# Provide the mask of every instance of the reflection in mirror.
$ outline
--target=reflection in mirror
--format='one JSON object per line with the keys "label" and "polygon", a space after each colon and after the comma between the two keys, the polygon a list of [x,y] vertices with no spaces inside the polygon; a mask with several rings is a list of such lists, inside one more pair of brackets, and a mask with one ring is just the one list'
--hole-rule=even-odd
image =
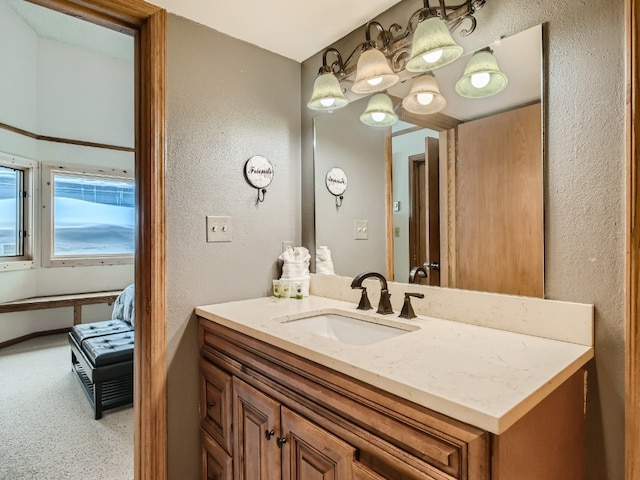
{"label": "reflection in mirror", "polygon": [[[542,67],[542,27],[538,26],[490,45],[493,53],[508,80],[506,88],[494,96],[478,99],[463,98],[454,89],[474,51],[433,73],[447,102],[445,109],[436,114],[418,115],[405,111],[400,104],[409,92],[411,82],[403,82],[387,90],[400,121],[390,128],[376,128],[365,125],[358,119],[367,106],[368,97],[355,98],[346,80],[342,82],[351,101],[346,107],[331,113],[321,113],[314,118],[314,148],[316,227],[316,244],[330,249],[336,275],[354,276],[363,271],[378,271],[397,281],[533,296],[543,296],[542,143],[541,103]],[[323,184],[327,172],[334,167],[341,168],[349,177],[349,201],[338,209]]]}

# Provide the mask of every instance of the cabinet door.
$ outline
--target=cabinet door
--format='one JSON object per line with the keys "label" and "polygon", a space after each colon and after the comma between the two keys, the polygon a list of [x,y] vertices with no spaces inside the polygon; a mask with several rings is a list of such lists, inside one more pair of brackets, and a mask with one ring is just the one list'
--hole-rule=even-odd
{"label": "cabinet door", "polygon": [[281,417],[283,434],[280,440],[282,447],[282,480],[352,480],[352,465],[355,454],[355,448],[305,419],[283,406],[281,410]]}
{"label": "cabinet door", "polygon": [[202,461],[201,473],[202,475],[202,480],[232,480],[232,459],[207,433],[204,429],[201,429]]}
{"label": "cabinet door", "polygon": [[200,409],[201,425],[213,439],[217,441],[230,455],[231,453],[232,442],[231,429],[232,416],[231,383],[231,376],[207,361],[200,359]]}
{"label": "cabinet door", "polygon": [[281,468],[281,462],[280,451],[276,442],[281,430],[280,423],[280,404],[239,379],[233,376],[234,446],[234,480],[274,480],[280,478]]}

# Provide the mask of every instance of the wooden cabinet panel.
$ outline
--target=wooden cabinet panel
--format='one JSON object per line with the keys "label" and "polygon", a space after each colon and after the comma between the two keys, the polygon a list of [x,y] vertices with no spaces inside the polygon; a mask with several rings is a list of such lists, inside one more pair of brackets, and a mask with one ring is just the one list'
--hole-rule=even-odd
{"label": "wooden cabinet panel", "polygon": [[201,476],[202,480],[232,480],[232,459],[207,433],[204,429],[201,429],[202,459]]}
{"label": "wooden cabinet panel", "polygon": [[281,430],[280,421],[280,404],[244,382],[237,378],[233,378],[234,444],[234,480],[266,480],[279,479],[281,470],[281,453],[276,442]]}
{"label": "wooden cabinet panel", "polygon": [[281,416],[284,442],[282,446],[282,480],[352,480],[352,465],[356,450],[350,445],[313,424],[285,407],[281,407]]}
{"label": "wooden cabinet panel", "polygon": [[201,425],[209,434],[216,441],[230,454],[232,454],[232,442],[231,429],[232,415],[231,410],[232,406],[231,397],[231,376],[208,362],[200,359],[200,409]]}
{"label": "wooden cabinet panel", "polygon": [[[233,480],[518,480],[524,479],[571,480],[583,478],[584,441],[583,408],[583,371],[578,372],[503,434],[496,436],[432,411],[305,359],[207,320],[200,320],[201,367],[203,372],[202,396],[225,398],[229,390],[233,396],[226,411],[233,423],[222,414],[203,415],[203,479],[230,480],[233,464]],[[214,423],[223,425],[227,434],[233,430],[233,459],[204,432]],[[231,388],[226,383],[231,377]]]}

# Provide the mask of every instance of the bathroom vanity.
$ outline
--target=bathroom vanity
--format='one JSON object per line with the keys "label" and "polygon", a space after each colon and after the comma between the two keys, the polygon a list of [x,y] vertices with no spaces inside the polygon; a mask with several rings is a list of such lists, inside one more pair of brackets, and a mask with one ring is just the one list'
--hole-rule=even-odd
{"label": "bathroom vanity", "polygon": [[[584,478],[584,365],[593,355],[593,346],[426,316],[416,303],[417,318],[409,320],[357,310],[353,302],[312,295],[302,300],[263,298],[198,307],[200,352],[200,396],[202,463],[202,478],[219,480],[288,479],[367,479],[568,480]],[[331,333],[322,315],[335,316],[365,329]],[[385,338],[371,336],[368,324],[397,331]],[[506,314],[494,308],[496,317]],[[582,315],[590,308],[578,308]]]}

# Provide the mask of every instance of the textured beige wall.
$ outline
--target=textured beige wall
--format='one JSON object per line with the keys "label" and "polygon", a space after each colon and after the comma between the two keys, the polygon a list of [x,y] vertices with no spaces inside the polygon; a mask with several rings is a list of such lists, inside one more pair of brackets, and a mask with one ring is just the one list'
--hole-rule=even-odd
{"label": "textured beige wall", "polygon": [[[277,270],[277,260],[283,240],[300,241],[300,64],[231,38],[213,30],[170,14],[168,21],[168,153],[167,168],[168,350],[168,391],[169,479],[199,479],[200,463],[198,397],[198,351],[196,321],[192,313],[194,306],[266,295]],[[268,189],[264,203],[256,205],[257,191],[245,182],[243,172],[244,162],[255,153],[265,155],[274,165],[274,180]],[[233,242],[213,244],[205,242],[205,215],[225,215],[233,217]]]}
{"label": "textured beige wall", "polygon": [[[478,28],[475,33],[461,42],[467,51],[490,43],[499,36],[509,36],[538,24],[544,24],[545,47],[547,76],[545,106],[545,292],[547,298],[593,303],[596,308],[596,358],[589,366],[589,387],[587,405],[587,478],[591,480],[623,479],[624,455],[624,164],[624,86],[624,0],[571,0],[559,2],[554,0],[489,0],[477,14]],[[311,113],[302,108],[303,238],[305,244],[313,245],[313,195],[308,189],[313,187],[313,147],[310,135]],[[394,21],[403,24],[410,14],[423,4],[418,0],[405,1],[378,18],[385,27]],[[318,54],[302,64],[302,102],[306,103],[314,78],[321,61]],[[361,32],[338,43],[353,46],[365,37]]]}

